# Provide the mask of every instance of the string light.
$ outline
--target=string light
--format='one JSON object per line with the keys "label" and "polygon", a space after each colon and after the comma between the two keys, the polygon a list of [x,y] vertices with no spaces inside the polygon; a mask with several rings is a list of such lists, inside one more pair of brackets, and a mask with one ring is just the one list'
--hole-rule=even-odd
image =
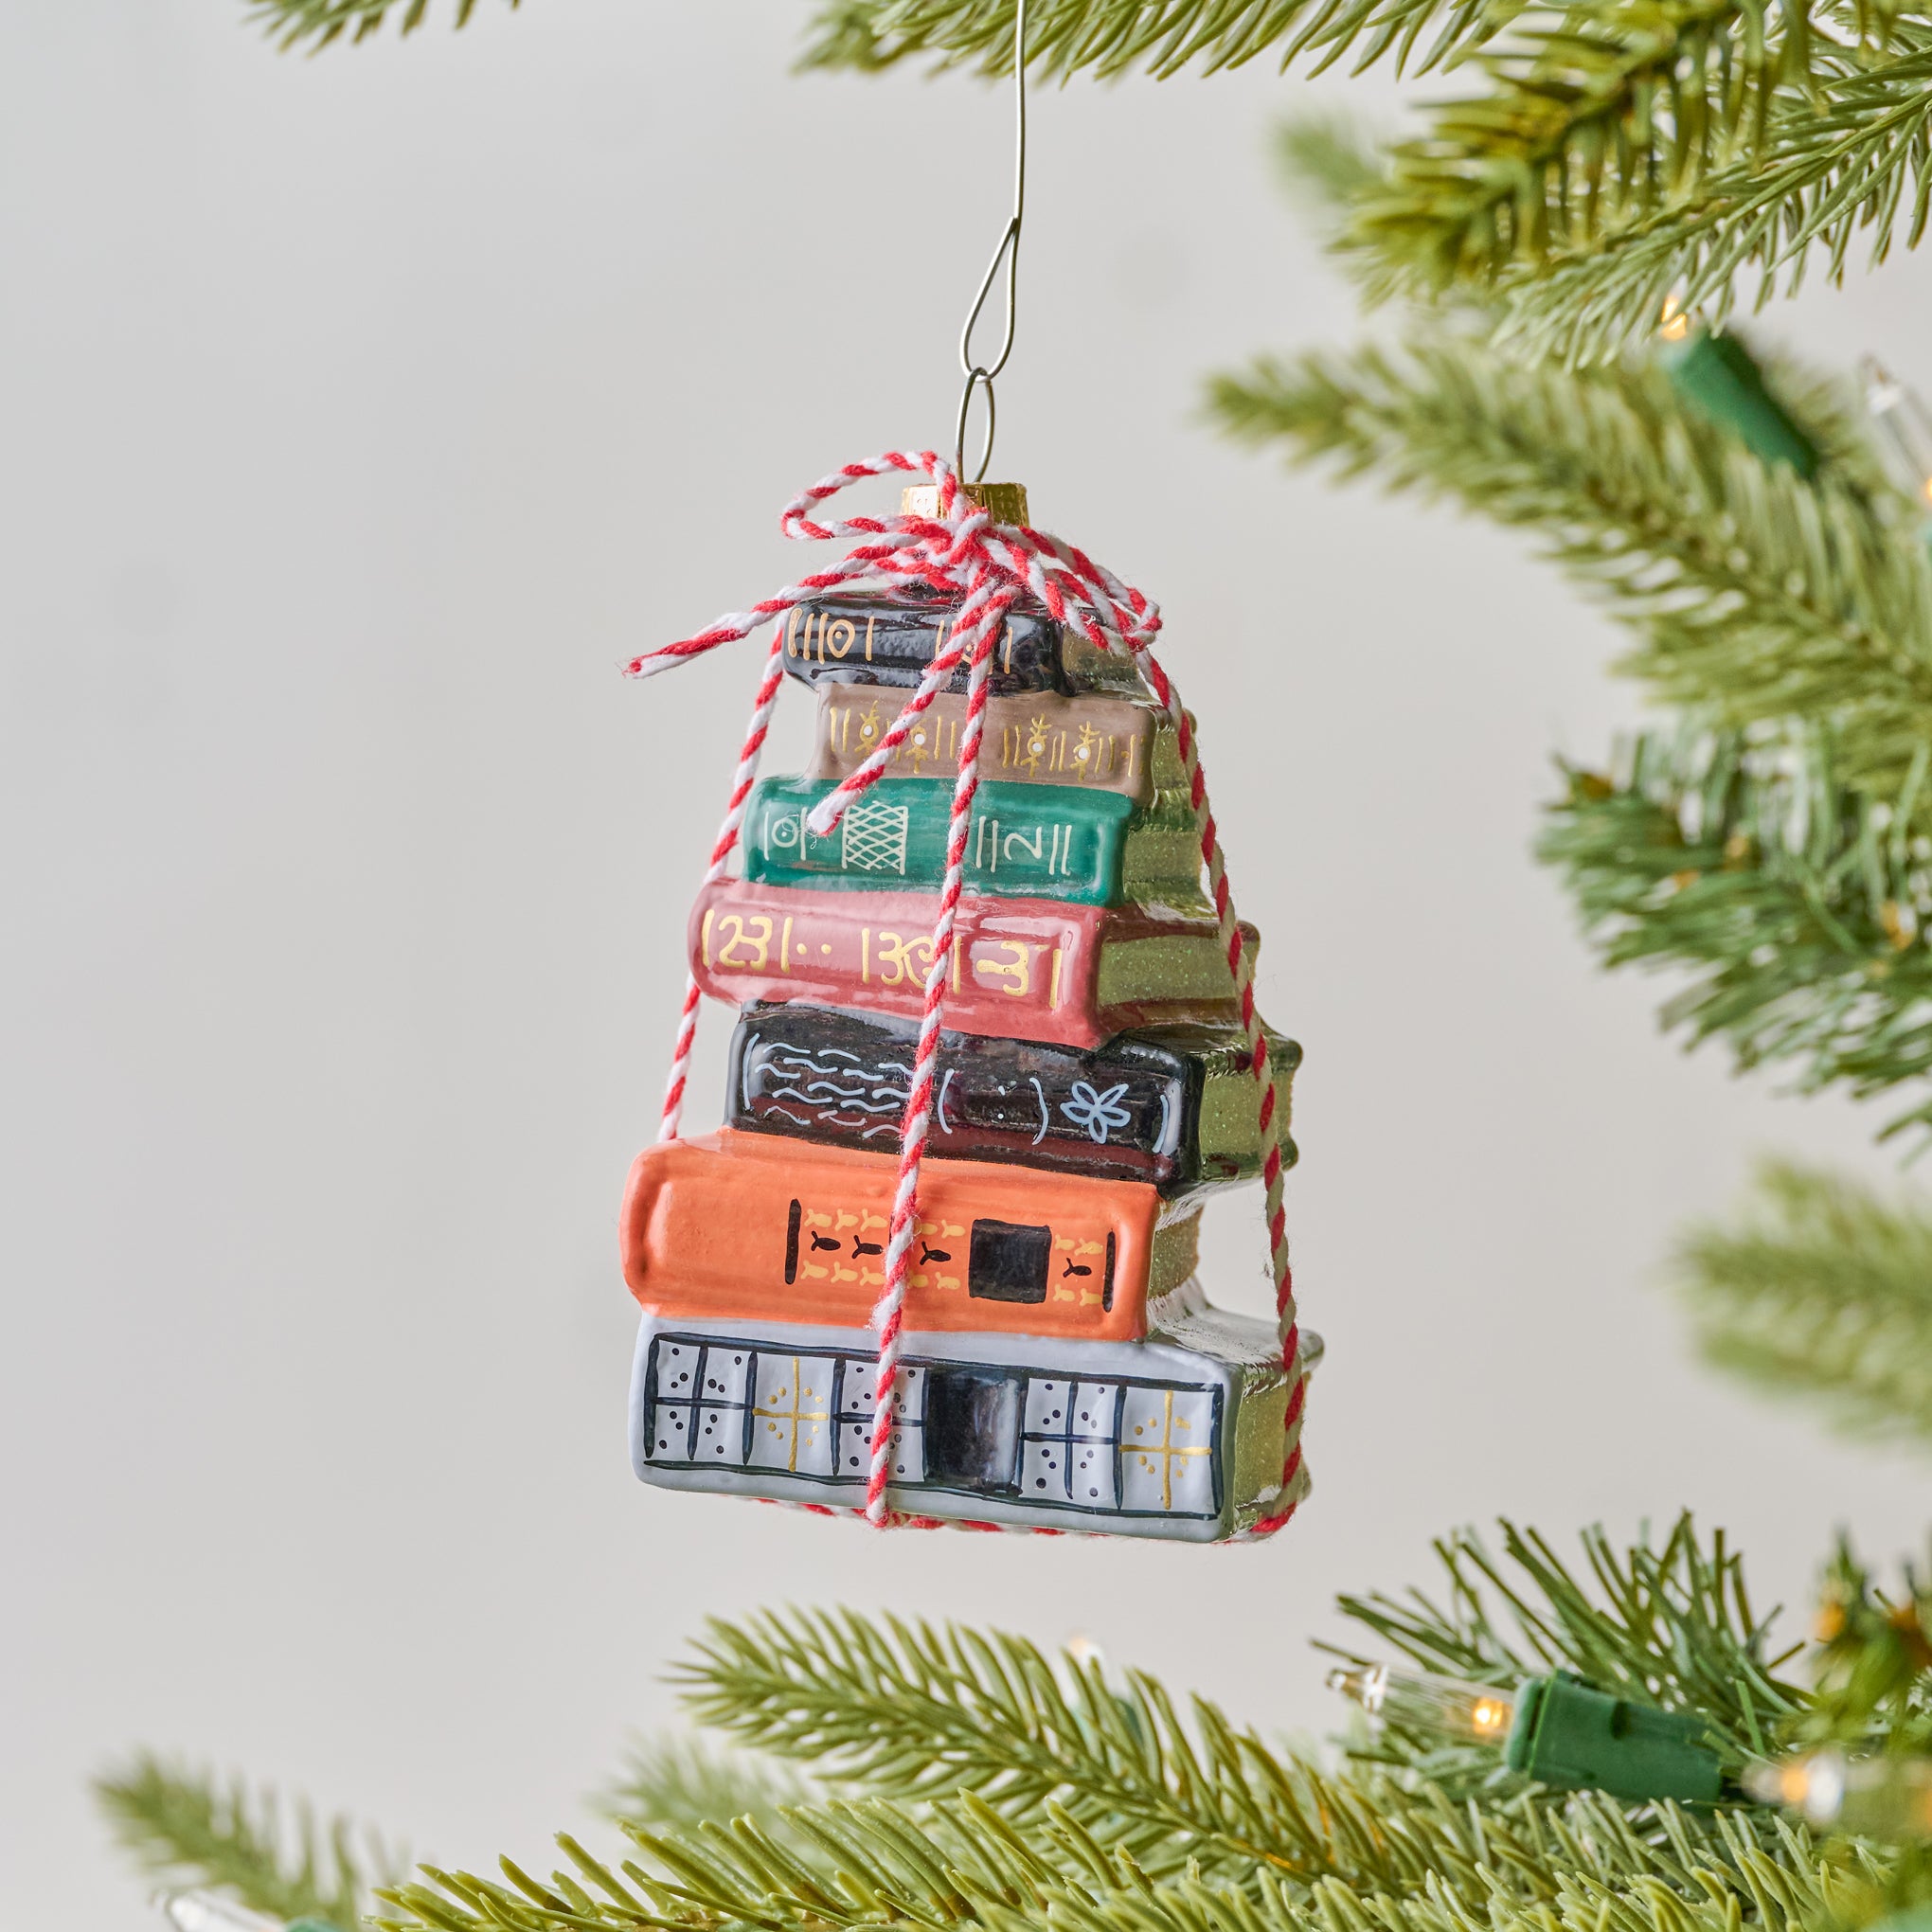
{"label": "string light", "polygon": [[1867,408],[1878,438],[1899,481],[1928,508],[1932,508],[1932,414],[1915,392],[1889,373],[1876,359],[1868,355],[1859,364]]}
{"label": "string light", "polygon": [[1665,300],[1658,321],[1656,355],[1670,382],[1687,406],[1728,431],[1763,462],[1787,466],[1807,479],[1816,473],[1819,455],[1809,438],[1772,393],[1757,362],[1737,335],[1709,328],[1673,295]]}
{"label": "string light", "polygon": [[1506,1767],[1556,1789],[1595,1789],[1633,1802],[1668,1798],[1685,1802],[1714,1802],[1724,1790],[1724,1764],[1705,1719],[1625,1699],[1563,1671],[1524,1678],[1510,1690],[1450,1678],[1406,1673],[1377,1664],[1332,1672],[1328,1683],[1386,1724],[1460,1743],[1499,1746]]}
{"label": "string light", "polygon": [[1748,1765],[1741,1776],[1746,1792],[1761,1802],[1795,1811],[1816,1827],[1898,1842],[1932,1838],[1932,1758],[1889,1755],[1851,1761],[1838,1750],[1824,1750],[1800,1757]]}
{"label": "string light", "polygon": [[1501,1745],[1508,1740],[1516,1713],[1512,1695],[1494,1688],[1445,1677],[1422,1676],[1375,1665],[1334,1670],[1328,1677],[1328,1686],[1351,1699],[1369,1715],[1406,1729],[1438,1732],[1463,1742]]}

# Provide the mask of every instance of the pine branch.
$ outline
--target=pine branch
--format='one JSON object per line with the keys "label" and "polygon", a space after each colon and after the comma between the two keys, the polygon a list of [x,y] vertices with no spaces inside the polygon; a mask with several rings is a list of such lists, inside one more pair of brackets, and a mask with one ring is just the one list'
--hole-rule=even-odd
{"label": "pine branch", "polygon": [[[1790,1061],[1802,1092],[1838,1084],[1859,1098],[1888,1092],[1932,1069],[1932,841],[1922,831],[1929,759],[1924,745],[1893,803],[1874,802],[1834,779],[1828,744],[1788,740],[1754,751],[1734,735],[1710,736],[1639,739],[1624,783],[1573,770],[1567,798],[1556,808],[1539,853],[1562,870],[1604,963],[1689,967],[1697,976],[1661,1010],[1663,1025],[1689,1029],[1692,1046],[1714,1036],[1728,1040],[1741,1068]],[[1884,1131],[1932,1127],[1932,1099],[1923,1099]]]}
{"label": "pine branch", "polygon": [[[1697,1713],[1726,1744],[1735,1762],[1764,1752],[1767,1740],[1803,1706],[1803,1694],[1775,1674],[1791,1652],[1770,1655],[1768,1624],[1751,1612],[1739,1559],[1720,1531],[1704,1547],[1687,1511],[1657,1548],[1645,1538],[1619,1555],[1599,1527],[1583,1532],[1582,1545],[1594,1590],[1577,1580],[1538,1532],[1502,1522],[1502,1558],[1494,1557],[1472,1530],[1459,1531],[1434,1544],[1448,1583],[1444,1603],[1414,1589],[1398,1600],[1380,1593],[1340,1597],[1337,1606],[1428,1673],[1503,1686],[1562,1667],[1634,1701]],[[1437,1738],[1401,1732],[1391,1725],[1385,1733],[1385,1754],[1398,1762],[1421,1762],[1440,1746]]]}
{"label": "pine branch", "polygon": [[[1210,403],[1226,427],[1249,442],[1284,444],[1292,458],[1335,458],[1345,475],[1372,471],[1387,488],[1453,496],[1500,524],[1535,529],[1547,553],[1641,638],[1621,668],[1647,681],[1655,694],[1737,726],[1779,724],[1799,715],[1832,720],[1840,777],[1881,796],[1897,796],[1932,726],[1932,576],[1920,545],[1901,540],[1911,511],[1869,467],[1828,462],[1812,483],[1748,455],[1732,436],[1687,407],[1655,366],[1619,364],[1589,372],[1518,366],[1448,331],[1395,356],[1374,348],[1260,364],[1245,376],[1216,381]],[[1803,413],[1831,451],[1853,439],[1812,389],[1802,396]]]}
{"label": "pine branch", "polygon": [[[1528,0],[1030,0],[1028,18],[1029,63],[1047,78],[1065,79],[1083,71],[1105,79],[1138,70],[1168,78],[1198,61],[1208,74],[1240,65],[1279,49],[1283,70],[1303,52],[1315,54],[1315,73],[1354,52],[1357,72],[1393,52],[1398,73],[1455,64],[1523,11]],[[935,68],[966,66],[992,77],[1011,70],[1013,15],[1011,0],[826,0],[814,19],[801,65],[874,71],[927,57]],[[1434,34],[1419,57],[1415,48],[1431,28]]]}
{"label": "pine branch", "polygon": [[812,1865],[747,1821],[674,1835],[632,1833],[654,1870],[626,1859],[615,1870],[564,1834],[557,1839],[575,1869],[554,1872],[546,1886],[503,1859],[510,1889],[468,1873],[426,1872],[431,1884],[397,1887],[383,1896],[411,1917],[380,1923],[462,1927],[619,1926],[811,1928],[811,1932],[898,1923],[933,1926],[973,1923],[982,1903],[1037,1905],[1082,1836],[1063,1822],[1048,1827],[1031,1846],[983,1805],[963,1797],[918,1813],[884,1800],[828,1804],[786,1813],[787,1834],[810,1849]]}
{"label": "pine branch", "polygon": [[[1715,1855],[1695,1842],[1684,1815],[1669,1809],[1668,1852],[1638,1878],[1616,1869],[1626,1851],[1645,1862],[1621,1821],[1600,1807],[1583,1807],[1538,1853],[1565,1868],[1556,1891],[1540,1893],[1504,1855],[1490,1873],[1490,1891],[1474,1906],[1441,1890],[1404,1898],[1368,1897],[1333,1880],[1320,1883],[1304,1897],[1278,1885],[1257,1898],[1190,1882],[1141,1895],[1090,1882],[1050,1895],[1053,1932],[1716,1932],[1747,1923],[1773,1932],[1818,1927],[1865,1890],[1876,1890],[1873,1868],[1827,1865],[1798,1833],[1785,1833],[1773,1849],[1759,1848],[1728,1818]],[[980,1914],[990,1932],[1019,1932],[1024,1921],[1009,1908],[992,1907]]]}
{"label": "pine branch", "polygon": [[1373,191],[1384,181],[1384,156],[1354,121],[1337,115],[1310,114],[1290,117],[1278,124],[1275,136],[1277,162],[1286,188],[1323,218],[1337,215]]}
{"label": "pine branch", "polygon": [[391,1879],[404,1867],[372,1834],[359,1833],[345,1816],[320,1826],[305,1805],[286,1819],[273,1791],[249,1792],[239,1780],[224,1787],[211,1777],[143,1753],[125,1768],[95,1780],[94,1792],[119,1842],[148,1870],[164,1881],[223,1890],[253,1908],[279,1919],[313,1918],[349,1932],[359,1923],[372,1879]]}
{"label": "pine branch", "polygon": [[1886,259],[1903,219],[1906,246],[1918,246],[1932,207],[1932,27],[1903,20],[1893,27],[1890,57],[1864,66],[1836,55],[1841,70],[1818,80],[1819,104],[1795,99],[1776,112],[1761,153],[1731,161],[1704,177],[1692,195],[1633,221],[1615,234],[1513,265],[1494,282],[1505,307],[1499,339],[1574,363],[1600,359],[1654,328],[1666,295],[1719,322],[1734,306],[1737,279],[1753,267],[1760,273],[1755,306],[1796,292],[1809,264],[1821,256],[1829,279],[1840,282],[1855,235],[1869,231],[1872,262]]}
{"label": "pine branch", "polygon": [[[249,0],[250,13],[279,46],[286,50],[302,45],[316,52],[345,37],[353,44],[377,33],[391,16],[400,16],[400,32],[406,36],[422,24],[428,12],[430,0]],[[466,27],[474,12],[477,0],[455,0],[455,27]],[[513,9],[521,0],[507,0]]]}
{"label": "pine branch", "polygon": [[1706,1358],[1770,1390],[1817,1402],[1846,1432],[1932,1444],[1932,1214],[1922,1202],[1892,1204],[1843,1178],[1780,1162],[1767,1162],[1758,1172],[1754,1208],[1740,1226],[1701,1225],[1683,1238],[1674,1261]]}
{"label": "pine branch", "polygon": [[[1887,1875],[1869,1853],[1835,1869],[1824,1864],[1801,1832],[1781,1824],[1759,1830],[1735,1812],[1692,1816],[1669,1804],[1657,1807],[1655,1830],[1640,1834],[1616,1806],[1585,1797],[1560,1808],[1521,1799],[1473,1826],[1480,1859],[1455,1882],[1434,1873],[1397,1893],[1322,1878],[1305,1888],[1265,1869],[1234,1883],[1186,1871],[1163,1883],[1058,1812],[1022,1828],[968,1797],[915,1811],[881,1800],[789,1814],[791,1830],[813,1842],[836,1879],[828,1883],[790,1861],[781,1848],[749,1828],[639,1842],[655,1871],[629,1859],[614,1869],[566,1835],[558,1839],[571,1866],[543,1882],[504,1859],[504,1883],[465,1872],[425,1871],[425,1881],[384,1893],[396,1913],[378,1922],[402,1932],[600,1932],[600,1928],[663,1927],[666,1932],[838,1932],[884,1923],[1014,1932],[1734,1932],[1747,1924],[1772,1932],[1816,1932],[1858,1888]],[[1391,1815],[1440,1799],[1386,1788]]]}
{"label": "pine branch", "polygon": [[665,1735],[634,1744],[618,1777],[600,1796],[598,1808],[613,1821],[646,1832],[689,1831],[703,1823],[748,1817],[768,1833],[781,1830],[780,1815],[785,1808],[804,1804],[814,1795],[811,1784],[785,1765],[740,1752],[720,1751],[694,1739]]}
{"label": "pine branch", "polygon": [[1047,1657],[1019,1637],[837,1615],[761,1615],[738,1625],[716,1622],[681,1676],[693,1715],[746,1745],[811,1764],[821,1780],[862,1785],[916,1802],[964,1790],[1021,1825],[1040,1819],[1051,1805],[1153,1871],[1260,1865],[1301,1876],[1336,1870],[1384,1883],[1468,1856],[1451,1832],[1419,1846],[1397,1840],[1307,1766],[1283,1762],[1208,1703],[1193,1702],[1195,1739],[1157,1683],[1136,1675],[1116,1690],[1094,1664]]}
{"label": "pine branch", "polygon": [[[1341,1882],[1366,1895],[1456,1897],[1474,1912],[1485,1907],[1496,1870],[1520,1872],[1529,1890],[1547,1897],[1560,1887],[1549,1862],[1576,1809],[1458,1778],[1457,1793],[1413,1778],[1421,1754],[1400,1757],[1401,1780],[1366,1766],[1341,1778],[1278,1755],[1198,1698],[1185,1728],[1165,1690],[1142,1675],[1111,1689],[1094,1666],[1049,1660],[1018,1637],[797,1612],[714,1627],[682,1676],[700,1719],[774,1754],[812,1762],[819,1777],[918,1804],[967,1794],[1038,1848],[1042,1832],[1077,1831],[1158,1883],[1191,1871],[1238,1884]],[[1707,1558],[1683,1524],[1661,1552],[1614,1560],[1598,1538],[1586,1546],[1609,1608],[1588,1605],[1534,1536],[1512,1539],[1512,1557],[1542,1588],[1561,1630],[1555,1655],[1653,1700],[1693,1705],[1708,1690],[1719,1727],[1760,1740],[1793,1694],[1774,1678],[1721,1538]],[[1377,1599],[1344,1605],[1395,1640],[1428,1650],[1450,1627],[1422,1601],[1397,1606]],[[1659,1876],[1642,1834],[1609,1800],[1587,1800],[1603,1814],[1590,1831],[1600,1847],[1624,1846],[1602,1869]],[[1681,1826],[1675,1843],[1701,1857],[1726,1857],[1716,1826]],[[1458,1546],[1464,1573],[1476,1561],[1467,1541]]]}
{"label": "pine branch", "polygon": [[1351,242],[1381,265],[1380,287],[1434,295],[1458,282],[1492,284],[1513,266],[1585,251],[1635,222],[1696,197],[1708,173],[1727,164],[1758,166],[1775,111],[1817,90],[1822,73],[1843,63],[1838,47],[1812,29],[1807,0],[1769,8],[1763,0],[1593,0],[1520,19],[1508,45],[1480,63],[1494,83],[1489,94],[1431,108],[1429,134],[1393,147],[1387,187],[1364,206]]}

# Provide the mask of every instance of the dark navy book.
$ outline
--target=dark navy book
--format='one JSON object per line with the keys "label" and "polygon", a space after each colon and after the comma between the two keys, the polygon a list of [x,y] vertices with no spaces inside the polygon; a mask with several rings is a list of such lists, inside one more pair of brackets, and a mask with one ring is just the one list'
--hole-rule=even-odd
{"label": "dark navy book", "polygon": [[[784,661],[788,672],[805,682],[916,687],[950,638],[960,605],[957,599],[914,587],[871,597],[828,597],[802,601],[786,618]],[[993,694],[1100,690],[1138,693],[1145,689],[1131,662],[1088,644],[1078,633],[1055,621],[1039,602],[1026,598],[1010,608],[994,650],[989,683]],[[968,686],[968,667],[963,663],[954,671],[949,688],[962,692]]]}
{"label": "dark navy book", "polygon": [[[949,1032],[942,1034],[929,1150],[942,1157],[1003,1161],[1154,1184],[1169,1196],[1251,1177],[1260,1172],[1258,1094],[1239,1028],[1188,1023],[1116,1036],[1094,1049]],[[732,1038],[726,1125],[874,1152],[895,1152],[909,1091],[917,1035],[916,1023],[838,1009],[791,1003],[746,1006]],[[1270,1034],[1270,1059],[1284,1112],[1300,1049],[1294,1042]],[[1284,1131],[1283,1160],[1296,1158]]]}

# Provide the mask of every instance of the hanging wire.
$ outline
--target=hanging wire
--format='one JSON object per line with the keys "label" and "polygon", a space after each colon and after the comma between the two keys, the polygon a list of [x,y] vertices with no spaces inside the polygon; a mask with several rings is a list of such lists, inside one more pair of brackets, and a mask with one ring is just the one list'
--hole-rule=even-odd
{"label": "hanging wire", "polygon": [[[956,462],[957,474],[966,477],[965,444],[969,415],[976,387],[984,391],[987,423],[978,464],[970,480],[982,481],[990,465],[996,425],[993,382],[1009,361],[1014,344],[1018,255],[1023,222],[1027,143],[1026,121],[1026,0],[1015,0],[1013,60],[1015,124],[1013,208],[964,324],[959,340],[960,364],[965,375],[956,426]],[[973,334],[1004,264],[1004,331],[998,353],[989,366],[975,362],[972,347]]]}

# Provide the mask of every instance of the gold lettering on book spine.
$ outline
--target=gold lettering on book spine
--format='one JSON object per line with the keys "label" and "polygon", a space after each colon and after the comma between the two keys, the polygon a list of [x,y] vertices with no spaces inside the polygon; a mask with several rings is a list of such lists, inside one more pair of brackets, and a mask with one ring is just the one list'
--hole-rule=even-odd
{"label": "gold lettering on book spine", "polygon": [[[901,938],[897,933],[882,929],[879,934],[879,959],[882,969],[881,984],[889,987],[911,984],[923,984],[924,976],[932,962],[933,947],[930,937]],[[923,960],[915,968],[914,960],[918,955],[923,955]]]}
{"label": "gold lettering on book spine", "polygon": [[1101,734],[1090,724],[1082,723],[1072,754],[1072,769],[1082,781],[1102,778],[1110,775],[1114,760],[1115,740],[1111,734]]}
{"label": "gold lettering on book spine", "polygon": [[[994,699],[987,722],[987,768],[1011,780],[1070,784],[1082,788],[1135,790],[1144,770],[1141,741],[1147,727],[1111,728],[1116,712],[1107,707],[1082,717],[1078,709],[1039,704],[1023,710],[1020,700]],[[877,750],[901,709],[898,700],[862,694],[862,688],[828,687],[821,699],[825,721],[823,774],[845,773]],[[956,773],[963,731],[963,699],[944,694],[921,715],[895,747],[888,769],[894,776],[937,777]],[[820,657],[836,655],[837,639],[827,645],[820,635]]]}
{"label": "gold lettering on book spine", "polygon": [[1005,962],[995,958],[975,958],[974,965],[975,974],[984,974],[998,983],[998,990],[1011,996],[1025,998],[1031,989],[1031,949],[1024,940],[991,941],[993,952],[1008,955]]}
{"label": "gold lettering on book spine", "polygon": [[[769,945],[774,930],[774,920],[768,915],[742,915],[727,912],[719,915],[717,923],[720,934],[730,927],[730,936],[720,948],[716,961],[720,967],[762,972],[769,958]],[[740,946],[752,948],[749,957],[739,957]]]}

